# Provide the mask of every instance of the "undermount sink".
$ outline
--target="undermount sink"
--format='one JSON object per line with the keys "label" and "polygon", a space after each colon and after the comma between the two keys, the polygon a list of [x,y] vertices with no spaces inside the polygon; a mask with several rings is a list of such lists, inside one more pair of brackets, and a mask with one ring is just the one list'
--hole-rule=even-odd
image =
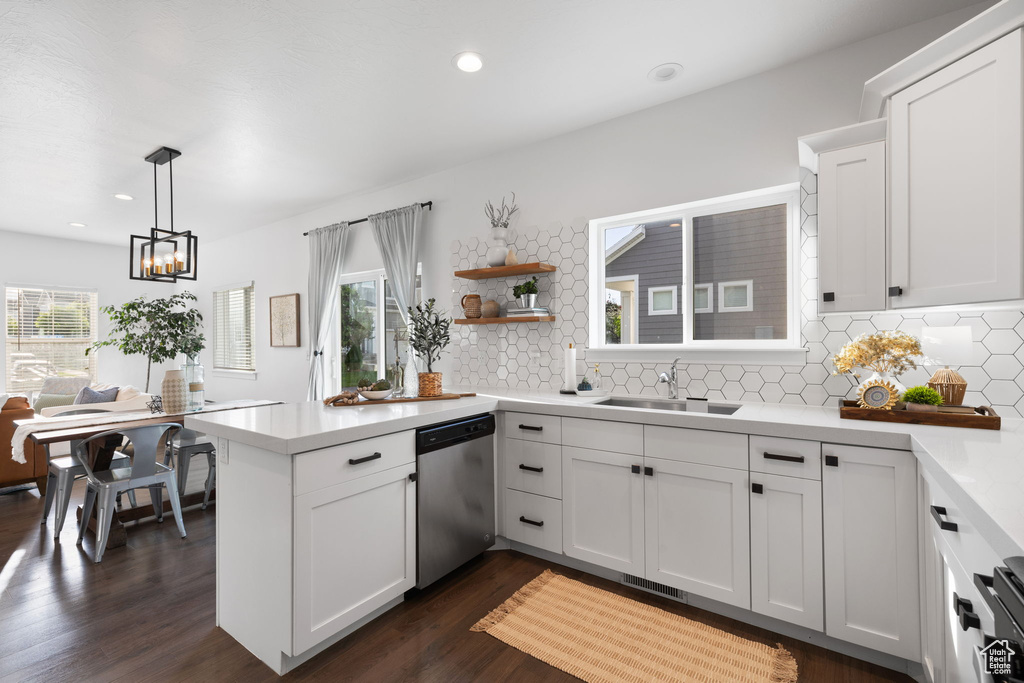
{"label": "undermount sink", "polygon": [[[660,399],[651,399],[613,396],[598,402],[599,405],[655,410],[687,412],[687,405],[685,400]],[[725,415],[733,415],[741,406],[735,405],[708,403],[706,412],[710,414]]]}

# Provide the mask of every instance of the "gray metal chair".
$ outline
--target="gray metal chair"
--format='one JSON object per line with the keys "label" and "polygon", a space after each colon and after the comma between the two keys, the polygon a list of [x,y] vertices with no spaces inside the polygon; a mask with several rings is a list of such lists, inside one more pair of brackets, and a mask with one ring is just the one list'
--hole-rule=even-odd
{"label": "gray metal chair", "polygon": [[[72,455],[48,459],[48,478],[41,524],[46,524],[50,511],[55,500],[57,504],[54,528],[54,540],[58,539],[65,522],[73,486],[75,480],[85,476],[85,470]],[[112,460],[110,468],[120,468],[130,465],[130,458],[126,455],[119,455]],[[63,416],[72,415],[106,413],[111,411],[99,409],[81,409],[63,413]],[[72,453],[79,441],[71,441]],[[134,506],[134,493],[128,492]]]}
{"label": "gray metal chair", "polygon": [[[160,447],[168,448],[169,444],[164,440],[171,438],[170,430],[181,430],[181,425],[174,423],[162,423],[153,425],[104,432],[91,437],[78,444],[74,455],[85,469],[88,482],[82,523],[79,530],[78,543],[82,542],[94,505],[97,510],[97,533],[94,562],[99,563],[102,559],[114,513],[116,495],[121,492],[142,488],[148,488],[158,522],[163,520],[162,493],[165,485],[178,529],[182,538],[186,537],[181,511],[176,478],[174,470],[158,462]],[[133,446],[134,452],[131,467],[94,471],[89,461],[89,445],[95,441],[110,439],[123,436]]]}
{"label": "gray metal chair", "polygon": [[195,455],[206,454],[208,464],[208,473],[205,484],[205,491],[202,509],[206,510],[215,482],[215,472],[216,452],[215,445],[201,433],[188,429],[182,429],[177,436],[177,441],[167,453],[164,464],[169,466],[173,465],[177,474],[177,480],[179,496],[184,497],[191,459]]}

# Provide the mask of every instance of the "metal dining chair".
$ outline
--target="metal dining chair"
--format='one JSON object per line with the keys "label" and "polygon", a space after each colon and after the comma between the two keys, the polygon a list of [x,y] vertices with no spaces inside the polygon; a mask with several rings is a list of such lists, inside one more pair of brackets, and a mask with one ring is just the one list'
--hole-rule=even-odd
{"label": "metal dining chair", "polygon": [[[181,430],[181,425],[174,423],[157,424],[100,433],[80,442],[73,454],[86,471],[87,485],[85,505],[77,543],[82,542],[94,505],[97,512],[97,536],[93,562],[98,563],[102,560],[115,510],[115,501],[118,493],[148,487],[157,521],[163,520],[163,487],[167,488],[171,506],[181,538],[186,537],[182,516],[175,473],[173,469],[159,462],[160,449],[169,447],[168,441],[173,436],[168,432]],[[132,445],[134,452],[131,467],[93,471],[90,461],[89,450],[91,443],[112,438],[123,437]]]}
{"label": "metal dining chair", "polygon": [[[85,476],[85,470],[71,454],[48,459],[48,478],[41,524],[45,525],[54,502],[57,502],[53,536],[57,541],[65,523],[74,481]],[[107,413],[111,412],[103,409],[80,409],[63,413],[61,417],[73,415]],[[120,468],[130,465],[130,458],[126,455],[117,455],[111,462],[111,468]],[[78,441],[71,441],[71,448],[73,453]],[[135,503],[133,494],[129,492],[133,507]]]}
{"label": "metal dining chair", "polygon": [[164,461],[164,465],[173,465],[176,471],[179,497],[184,497],[191,460],[192,456],[205,454],[207,458],[208,472],[205,484],[205,491],[202,509],[206,510],[215,482],[215,473],[216,451],[215,446],[204,434],[188,429],[182,429],[178,434],[177,440],[168,451]]}

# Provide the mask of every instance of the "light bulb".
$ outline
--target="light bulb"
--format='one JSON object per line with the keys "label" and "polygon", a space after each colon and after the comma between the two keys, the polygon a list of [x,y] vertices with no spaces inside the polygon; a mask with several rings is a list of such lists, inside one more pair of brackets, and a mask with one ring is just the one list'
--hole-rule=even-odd
{"label": "light bulb", "polygon": [[478,71],[482,68],[482,59],[480,55],[474,52],[463,52],[456,55],[453,59],[455,67],[464,72],[472,73]]}

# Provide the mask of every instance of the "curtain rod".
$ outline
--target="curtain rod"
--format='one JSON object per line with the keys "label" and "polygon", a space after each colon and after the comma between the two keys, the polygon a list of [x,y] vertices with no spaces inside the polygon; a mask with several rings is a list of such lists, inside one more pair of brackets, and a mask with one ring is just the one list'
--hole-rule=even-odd
{"label": "curtain rod", "polygon": [[[360,219],[351,221],[348,224],[349,226],[369,221],[368,216]],[[432,201],[428,201],[426,202],[420,203],[420,206],[429,210],[432,210]],[[304,232],[302,236],[308,236],[309,232]]]}

